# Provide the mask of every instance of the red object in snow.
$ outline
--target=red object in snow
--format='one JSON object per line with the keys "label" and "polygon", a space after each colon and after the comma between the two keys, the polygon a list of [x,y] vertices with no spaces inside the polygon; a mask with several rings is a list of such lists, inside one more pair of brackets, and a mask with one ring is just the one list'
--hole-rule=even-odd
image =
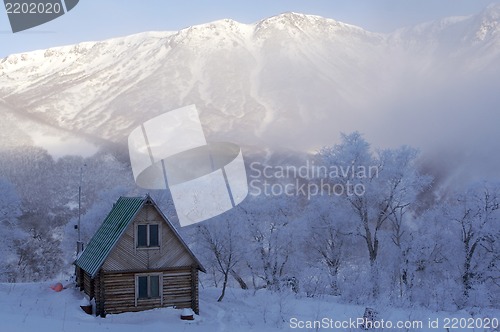
{"label": "red object in snow", "polygon": [[51,289],[52,289],[57,292],[58,292],[62,291],[64,287],[63,286],[61,283],[58,283],[56,284],[52,286],[51,285]]}

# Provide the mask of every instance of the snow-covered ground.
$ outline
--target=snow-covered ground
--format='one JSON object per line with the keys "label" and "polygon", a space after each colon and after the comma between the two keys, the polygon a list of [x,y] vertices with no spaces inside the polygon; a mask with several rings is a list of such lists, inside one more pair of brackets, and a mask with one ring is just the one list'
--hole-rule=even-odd
{"label": "snow-covered ground", "polygon": [[[216,302],[220,289],[201,289],[200,316],[196,316],[194,321],[180,321],[181,310],[170,308],[157,309],[136,313],[126,313],[115,315],[107,315],[106,319],[85,314],[79,307],[84,295],[72,287],[56,292],[50,288],[51,283],[30,283],[28,284],[0,284],[0,331],[121,331],[119,332],[152,330],[165,331],[260,331],[264,332],[296,330],[311,331],[361,331],[348,325],[343,328],[336,328],[334,324],[347,324],[362,317],[365,307],[340,304],[335,297],[326,297],[313,299],[261,291],[257,292],[229,289],[222,303]],[[447,331],[443,327],[446,318],[471,318],[466,312],[450,313],[434,313],[423,310],[398,310],[385,307],[376,309],[380,312],[377,320],[397,324],[398,320],[410,324],[421,320],[424,328],[380,328],[373,331]],[[480,313],[477,317],[500,318],[500,309]],[[435,322],[437,318],[440,322],[441,328],[429,328],[429,320]],[[314,320],[325,324],[318,328],[307,328],[307,324],[313,324]],[[495,331],[495,329],[460,329],[449,331]]]}

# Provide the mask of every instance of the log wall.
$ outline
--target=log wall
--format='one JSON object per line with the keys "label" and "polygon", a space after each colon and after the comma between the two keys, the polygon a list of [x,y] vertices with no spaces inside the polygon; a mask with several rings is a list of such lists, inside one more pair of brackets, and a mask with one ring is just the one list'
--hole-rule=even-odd
{"label": "log wall", "polygon": [[89,274],[85,272],[84,275],[83,282],[83,286],[84,292],[88,295],[90,299],[94,298],[94,281]]}
{"label": "log wall", "polygon": [[193,311],[197,314],[199,314],[199,289],[198,270],[196,267],[192,267],[191,270],[191,290],[192,298],[191,307]]}
{"label": "log wall", "polygon": [[84,290],[84,276],[85,272],[80,267],[76,266],[75,270],[76,278],[76,286],[79,287],[80,291]]}
{"label": "log wall", "polygon": [[187,268],[165,272],[164,271],[163,278],[163,290],[164,306],[174,306],[180,308],[191,308],[192,302],[195,296],[192,292],[191,282],[192,280],[191,272],[191,268],[189,267]]}
{"label": "log wall", "polygon": [[103,283],[104,279],[103,277],[103,273],[100,271],[94,279],[94,291],[96,306],[96,315],[100,315],[104,317],[105,315],[104,305],[105,303],[105,289]]}
{"label": "log wall", "polygon": [[[102,271],[99,274],[99,281],[95,281],[95,289],[97,310],[97,314],[103,315],[107,313],[115,314],[125,312],[146,310],[161,307],[191,308],[198,314],[198,270],[189,266],[162,270],[156,270],[120,272]],[[146,273],[161,273],[163,281],[160,294],[161,298],[153,299],[136,299],[136,287],[135,282],[137,274],[143,274]],[[97,284],[101,285],[99,288]],[[101,310],[98,309],[102,306]]]}

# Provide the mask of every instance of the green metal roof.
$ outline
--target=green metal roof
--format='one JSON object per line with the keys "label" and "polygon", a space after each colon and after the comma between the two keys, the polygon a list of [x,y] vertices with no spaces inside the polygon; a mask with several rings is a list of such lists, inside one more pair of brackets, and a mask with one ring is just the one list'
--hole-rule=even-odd
{"label": "green metal roof", "polygon": [[150,196],[147,195],[143,197],[120,197],[114,205],[112,209],[92,238],[85,249],[75,261],[75,265],[81,268],[94,278],[110,253],[127,228],[129,224],[146,203],[151,203],[160,214],[167,224],[178,238],[181,243],[197,264],[200,271],[205,272],[207,271],[189,248],[175,228],[165,216]]}
{"label": "green metal roof", "polygon": [[149,197],[120,197],[102,224],[94,235],[85,249],[77,259],[75,264],[91,275],[94,278],[107,257],[129,224],[134,218]]}

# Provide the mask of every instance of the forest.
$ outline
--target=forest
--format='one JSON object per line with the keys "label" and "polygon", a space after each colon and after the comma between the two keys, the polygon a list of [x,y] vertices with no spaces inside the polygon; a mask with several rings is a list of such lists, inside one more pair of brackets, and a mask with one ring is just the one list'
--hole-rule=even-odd
{"label": "forest", "polygon": [[[375,302],[398,307],[424,307],[433,310],[454,310],[476,307],[498,307],[500,303],[500,183],[486,179],[444,185],[422,166],[420,151],[407,146],[387,149],[374,149],[359,132],[342,135],[339,142],[308,155],[274,162],[257,154],[245,154],[250,192],[245,201],[232,210],[206,221],[179,229],[208,272],[200,276],[202,285],[220,288],[219,301],[223,301],[226,287],[283,292],[308,297],[336,295],[345,303],[362,304]],[[65,278],[72,275],[76,248],[78,211],[78,189],[81,185],[81,232],[84,243],[89,240],[119,196],[135,196],[147,193],[134,184],[129,162],[123,155],[103,150],[90,157],[67,156],[56,159],[40,147],[26,146],[0,150],[0,220],[2,236],[0,270],[0,282],[32,282]],[[290,172],[284,177],[270,171],[303,165],[344,170],[373,170],[362,173],[339,171],[332,177],[320,172],[304,174]],[[152,196],[168,218],[176,224],[175,210],[167,191],[150,191]],[[346,188],[350,185],[364,190],[354,192],[317,190],[312,193],[311,188]],[[272,190],[266,194],[262,189],[265,182]],[[271,188],[284,188],[279,193]],[[306,189],[294,190],[304,184]]]}

